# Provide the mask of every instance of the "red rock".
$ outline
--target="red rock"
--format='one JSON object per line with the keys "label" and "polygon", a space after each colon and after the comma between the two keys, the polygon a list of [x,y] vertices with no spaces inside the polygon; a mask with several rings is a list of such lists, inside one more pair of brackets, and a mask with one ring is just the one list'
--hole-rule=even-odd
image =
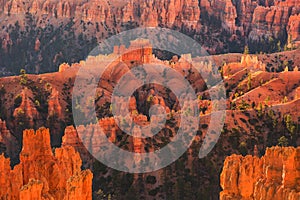
{"label": "red rock", "polygon": [[88,199],[92,199],[91,181],[93,177],[93,174],[88,170],[84,170],[86,171],[81,171],[80,173],[73,176],[67,181],[67,185],[66,189],[67,193],[64,199],[65,200],[77,200]]}
{"label": "red rock", "polygon": [[276,0],[257,1],[245,0],[238,1],[226,0],[215,0],[211,1],[205,0],[200,1],[188,0],[165,0],[161,1],[155,0],[150,1],[144,0],[115,1],[97,0],[86,1],[82,0],[74,1],[70,0],[66,1],[52,1],[48,0],[44,1],[38,0],[23,2],[19,0],[1,2],[5,14],[23,14],[28,11],[40,18],[43,14],[49,17],[66,18],[74,18],[79,21],[104,23],[118,31],[122,28],[115,24],[134,22],[141,26],[152,27],[156,27],[162,25],[169,27],[181,27],[183,25],[190,29],[200,31],[201,23],[200,15],[201,9],[205,9],[209,14],[221,20],[223,28],[229,31],[234,37],[237,31],[251,40],[257,40],[264,36],[270,36],[277,37],[285,29],[295,37],[299,35],[296,30],[288,26],[291,16],[300,14],[299,0],[288,0],[284,1]]}
{"label": "red rock", "polygon": [[292,46],[295,41],[300,41],[300,14],[296,15],[292,15],[289,19],[287,30],[289,37],[288,41],[289,43],[288,45]]}
{"label": "red rock", "polygon": [[250,156],[243,157],[238,155],[233,155],[226,158],[220,180],[220,183],[223,190],[220,194],[220,200],[235,199],[246,199],[285,200],[295,200],[300,198],[300,189],[298,181],[300,174],[300,148],[287,147],[285,148],[277,147],[267,148],[265,156],[261,158]]}
{"label": "red rock", "polygon": [[131,41],[128,49],[122,55],[122,61],[126,63],[132,63],[132,62],[140,64],[143,63],[150,63],[152,56],[152,48],[150,43],[149,40],[137,39],[139,40]]}
{"label": "red rock", "polygon": [[39,114],[34,104],[31,99],[32,99],[33,94],[32,93],[28,88],[24,88],[21,93],[22,101],[20,106],[14,110],[13,116],[16,118],[22,117],[26,117],[25,121],[26,121],[29,123],[30,127],[33,127],[34,123],[34,119],[38,119],[39,118]]}
{"label": "red rock", "polygon": [[48,103],[48,117],[51,116],[55,116],[59,118],[62,117],[62,108],[59,101],[59,92],[54,88],[52,88],[51,95],[49,96]]}
{"label": "red rock", "polygon": [[89,170],[81,171],[81,160],[78,152],[76,152],[74,148],[69,146],[55,149],[55,154],[53,154],[50,144],[50,134],[48,129],[42,128],[35,132],[32,130],[25,130],[23,137],[23,148],[20,157],[20,164],[16,165],[12,171],[10,168],[10,161],[2,155],[0,158],[0,171],[1,175],[0,198],[11,199],[56,199],[60,200],[67,199],[75,199],[71,194],[75,194],[77,199],[92,199],[92,174]]}
{"label": "red rock", "polygon": [[40,200],[45,199],[42,196],[43,183],[42,182],[38,180],[30,179],[28,183],[29,184],[23,185],[20,191],[20,200],[24,200],[31,199]]}
{"label": "red rock", "polygon": [[[90,159],[90,155],[88,151],[82,142],[82,141],[81,138],[80,139],[76,130],[73,126],[69,126],[65,128],[64,135],[62,139],[62,147],[66,147],[70,146],[75,148],[76,151],[80,153],[80,156],[83,161],[83,166],[87,168],[92,166],[92,161],[94,161]],[[88,139],[92,137],[91,134],[93,134],[93,132],[88,132],[85,138],[82,138],[82,139],[86,139],[88,142]],[[85,144],[87,144],[86,142]],[[87,146],[89,146],[88,144]]]}

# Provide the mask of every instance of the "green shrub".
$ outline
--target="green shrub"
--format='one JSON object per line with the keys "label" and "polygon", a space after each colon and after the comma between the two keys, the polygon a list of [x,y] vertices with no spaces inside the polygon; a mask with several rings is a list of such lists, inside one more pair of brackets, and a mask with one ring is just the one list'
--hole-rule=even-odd
{"label": "green shrub", "polygon": [[279,138],[278,141],[278,145],[284,147],[288,146],[288,139],[284,136],[283,136]]}

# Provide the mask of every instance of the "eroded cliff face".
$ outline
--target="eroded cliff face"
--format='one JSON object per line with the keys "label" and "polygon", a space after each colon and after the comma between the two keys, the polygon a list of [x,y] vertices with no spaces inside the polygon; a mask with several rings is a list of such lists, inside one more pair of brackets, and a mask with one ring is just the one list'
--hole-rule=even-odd
{"label": "eroded cliff face", "polygon": [[287,28],[289,35],[288,41],[288,45],[293,45],[293,41],[296,41],[297,45],[295,46],[298,46],[300,42],[300,32],[299,34],[300,28],[300,14],[294,14],[296,15],[292,15],[289,19],[288,27]]}
{"label": "eroded cliff face", "polygon": [[92,173],[88,170],[81,171],[81,161],[79,153],[71,146],[67,146],[56,149],[54,155],[50,145],[50,134],[48,129],[42,128],[35,132],[32,130],[25,130],[23,137],[23,148],[20,157],[20,163],[12,169],[10,167],[10,160],[2,155],[0,157],[0,173],[1,175],[0,198],[9,199],[18,199],[22,200],[29,199],[56,199],[60,200],[67,199],[92,199]]}
{"label": "eroded cliff face", "polygon": [[48,0],[44,1],[38,0],[24,2],[19,0],[14,0],[10,1],[3,1],[2,4],[3,13],[7,15],[22,14],[28,12],[33,15],[40,16],[42,15],[57,18],[73,18],[89,22],[97,22],[115,25],[121,23],[135,22],[142,26],[156,26],[161,25],[169,27],[175,26],[180,27],[184,25],[194,30],[200,30],[201,25],[206,19],[201,19],[200,15],[202,11],[221,20],[223,28],[235,35],[237,30],[244,35],[249,36],[249,39],[257,40],[264,36],[268,37],[272,36],[276,37],[281,36],[287,31],[287,35],[293,35],[293,38],[300,36],[299,30],[295,31],[294,29],[287,28],[291,17],[300,13],[299,0],[293,0],[281,1],[277,0],[273,1],[243,0],[239,1],[225,0],[203,0],[199,1],[189,0],[166,0],[160,1],[154,0],[150,1],[142,0],[135,1],[131,0],[127,1],[108,1],[104,0],[96,1],[85,1],[81,0],[77,1],[70,0],[66,1],[52,1]]}
{"label": "eroded cliff face", "polygon": [[[300,13],[300,0],[288,0],[284,1],[278,0],[267,1],[255,0],[242,0],[238,1],[228,0],[132,0],[125,1],[115,0],[80,0],[76,1],[72,0],[61,1],[45,0],[24,1],[18,0],[3,0],[0,4],[0,18],[6,19],[0,22],[3,29],[0,35],[2,42],[0,57],[0,64],[5,70],[0,75],[18,74],[22,67],[29,72],[39,73],[57,70],[62,62],[73,63],[84,59],[98,43],[111,36],[121,32],[139,27],[164,27],[179,31],[195,39],[211,54],[218,54],[232,52],[242,52],[246,44],[250,47],[251,53],[262,52],[275,52],[283,48],[287,44],[292,48],[299,46],[300,34],[297,17]],[[11,62],[11,58],[18,60],[18,65]],[[64,65],[59,70],[63,71],[68,66]],[[277,49],[279,40],[282,47]],[[56,51],[49,51],[52,47]],[[25,48],[26,52],[19,50]],[[57,32],[54,36],[51,32]]]}
{"label": "eroded cliff face", "polygon": [[155,1],[147,1],[143,0],[135,1],[132,0],[123,2],[119,1],[107,1],[103,0],[97,1],[92,0],[87,2],[82,0],[78,1],[50,1],[48,0],[44,1],[38,0],[25,2],[17,0],[9,1],[4,3],[4,13],[9,15],[14,14],[18,14],[28,12],[32,14],[42,14],[57,18],[68,18],[73,17],[87,21],[102,22],[108,23],[115,22],[122,22],[137,21],[145,25],[152,26],[156,26],[161,23],[167,24],[184,23],[192,25],[196,25],[200,17],[200,8],[197,1],[187,0]]}
{"label": "eroded cliff face", "polygon": [[245,157],[238,155],[233,155],[226,158],[220,180],[221,186],[223,190],[220,194],[220,199],[223,200],[253,199],[254,200],[258,199],[271,200],[298,200],[300,197],[300,186],[299,182],[300,174],[300,147],[296,148],[290,147],[280,148],[282,147],[273,147],[267,149],[265,155],[261,158],[249,155]]}
{"label": "eroded cliff face", "polygon": [[257,1],[243,0],[234,2],[230,0],[222,1],[217,0],[211,1],[205,0],[201,0],[201,7],[205,9],[211,15],[217,16],[221,21],[224,28],[230,30],[230,32],[234,34],[238,31],[246,36],[251,40],[259,40],[264,38],[272,37],[276,38],[280,37],[284,37],[285,34],[289,35],[293,35],[293,39],[299,36],[299,30],[295,31],[294,29],[287,28],[290,20],[294,21],[294,15],[299,14],[300,9],[299,5],[299,1],[290,0],[286,1]]}
{"label": "eroded cliff face", "polygon": [[256,37],[253,35],[264,36],[273,36],[276,38],[281,37],[285,37],[285,34],[287,34],[287,37],[291,37],[290,41],[296,42],[300,34],[299,29],[296,32],[293,22],[295,19],[295,15],[299,14],[300,10],[299,1],[291,0],[286,1],[274,1],[274,5],[267,7],[267,6],[262,9],[261,6],[255,8],[253,16],[252,26],[253,28],[249,35],[249,38]]}

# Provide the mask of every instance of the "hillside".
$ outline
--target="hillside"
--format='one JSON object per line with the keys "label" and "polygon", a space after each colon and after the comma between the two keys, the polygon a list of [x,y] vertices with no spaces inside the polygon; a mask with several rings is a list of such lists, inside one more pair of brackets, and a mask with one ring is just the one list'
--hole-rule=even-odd
{"label": "hillside", "polygon": [[[226,156],[236,153],[242,155],[253,154],[256,150],[259,155],[263,155],[267,147],[278,145],[298,146],[300,142],[299,133],[299,118],[300,96],[299,91],[300,83],[299,60],[292,56],[299,51],[280,53],[284,57],[289,58],[293,61],[283,69],[278,68],[278,72],[268,71],[264,58],[269,58],[268,62],[272,62],[274,66],[279,66],[273,60],[278,54],[262,55],[251,55],[233,54],[213,56],[214,66],[222,72],[227,102],[225,124],[217,144],[207,157],[199,159],[198,155],[200,146],[206,137],[212,137],[206,133],[211,119],[212,101],[202,78],[195,74],[196,70],[181,56],[179,60],[174,59],[170,62],[162,61],[151,55],[153,60],[158,63],[163,63],[185,75],[193,87],[197,91],[198,99],[196,103],[200,111],[200,122],[196,136],[192,145],[176,162],[165,168],[154,172],[137,175],[117,171],[107,167],[94,159],[90,153],[96,152],[99,145],[104,146],[96,128],[92,125],[84,125],[79,129],[85,133],[84,137],[78,135],[74,128],[71,102],[73,86],[77,72],[85,62],[81,62],[70,65],[62,63],[58,72],[35,75],[28,74],[24,71],[18,76],[5,77],[0,79],[1,91],[1,117],[10,132],[10,135],[3,126],[0,136],[15,138],[16,145],[12,147],[12,143],[1,139],[1,151],[12,158],[13,165],[19,162],[17,154],[12,154],[11,148],[21,149],[22,137],[22,130],[30,128],[38,129],[41,125],[50,128],[52,147],[56,147],[72,145],[80,153],[84,168],[93,169],[93,195],[100,198],[100,189],[105,195],[110,194],[117,199],[124,195],[126,199],[139,193],[139,198],[153,197],[164,199],[168,197],[180,199],[194,199],[200,195],[205,199],[217,199],[219,191],[219,174]],[[108,68],[101,80],[94,99],[98,120],[109,140],[123,149],[134,152],[152,152],[160,149],[173,138],[180,125],[179,118],[183,109],[178,105],[176,97],[165,88],[156,85],[150,84],[138,89],[130,99],[129,107],[132,119],[126,117],[122,120],[129,128],[133,128],[133,121],[146,126],[151,121],[147,110],[153,105],[159,105],[165,108],[168,113],[165,127],[155,137],[136,140],[132,137],[125,134],[117,125],[111,113],[110,98],[114,88],[119,79],[131,68],[136,67],[129,61],[129,66],[125,67],[117,63]],[[212,67],[210,63],[201,62],[201,58],[193,58],[194,62],[199,62],[213,83],[215,75],[211,73]],[[126,102],[120,101],[119,107],[124,106]],[[84,108],[77,107],[82,111],[84,120]],[[140,59],[138,54],[131,55]]]}

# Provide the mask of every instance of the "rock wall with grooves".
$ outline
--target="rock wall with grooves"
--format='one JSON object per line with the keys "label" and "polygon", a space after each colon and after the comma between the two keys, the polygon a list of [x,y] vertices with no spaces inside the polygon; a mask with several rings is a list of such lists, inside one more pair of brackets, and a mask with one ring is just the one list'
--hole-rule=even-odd
{"label": "rock wall with grooves", "polygon": [[273,147],[267,149],[265,155],[261,158],[249,155],[245,157],[238,155],[233,155],[226,158],[220,179],[220,183],[223,190],[220,194],[220,200],[256,200],[260,199],[269,200],[298,200],[300,197],[300,186],[299,182],[300,178],[300,147],[295,148],[291,147]]}
{"label": "rock wall with grooves", "polygon": [[11,200],[40,199],[55,199],[59,200],[72,199],[81,199],[85,200],[92,199],[92,180],[93,176],[90,170],[81,171],[81,161],[79,153],[72,147],[68,146],[55,149],[55,154],[53,154],[50,144],[50,134],[48,129],[41,128],[35,132],[34,130],[25,130],[23,137],[23,148],[20,157],[20,163],[12,169],[10,167],[10,160],[2,155],[0,157],[0,173],[1,175],[0,198]]}
{"label": "rock wall with grooves", "polygon": [[300,39],[300,14],[294,14],[296,15],[292,15],[289,19],[288,27],[287,28],[289,36],[288,40],[288,44],[291,45],[294,43],[298,43],[299,45]]}
{"label": "rock wall with grooves", "polygon": [[156,26],[161,23],[171,25],[177,23],[182,23],[196,27],[200,17],[200,9],[198,1],[188,0],[184,0],[158,1],[154,0],[150,1],[143,0],[135,1],[132,0],[120,3],[120,2],[102,0],[98,1],[93,0],[89,1],[82,1],[84,0],[75,1],[71,0],[62,2],[63,1],[48,1],[50,0],[43,1],[39,0],[29,1],[25,3],[19,0],[13,0],[11,1],[7,1],[1,2],[3,11],[6,15],[18,14],[28,12],[35,15],[40,14],[46,15],[57,18],[65,17],[66,18],[74,17],[86,21],[93,21],[110,23],[111,22],[122,22],[137,21],[148,26]]}
{"label": "rock wall with grooves", "polygon": [[[288,0],[284,1],[278,0],[271,1],[251,0],[242,0],[238,1],[228,0],[203,0],[199,1],[191,0],[132,0],[125,1],[109,0],[80,0],[76,1],[72,0],[62,1],[38,0],[31,1],[11,0],[12,1],[4,0],[0,3],[0,12],[4,17],[29,13],[37,19],[45,18],[48,19],[67,19],[74,18],[76,22],[92,24],[96,23],[99,30],[99,26],[103,27],[103,37],[107,36],[108,32],[114,31],[118,32],[124,30],[126,26],[133,27],[137,26],[150,27],[155,27],[159,26],[163,27],[174,28],[189,33],[204,33],[204,37],[213,37],[205,34],[211,34],[207,28],[213,28],[220,21],[221,27],[217,27],[217,31],[225,30],[231,35],[230,40],[237,38],[245,40],[247,44],[247,40],[258,42],[261,40],[267,40],[271,37],[285,41],[289,35],[298,46],[299,37],[300,33],[295,16],[300,15],[300,0]],[[7,51],[12,41],[4,34],[2,48]],[[207,27],[208,18],[205,13],[214,17],[212,21]],[[35,49],[39,49],[39,43],[38,39]]]}

